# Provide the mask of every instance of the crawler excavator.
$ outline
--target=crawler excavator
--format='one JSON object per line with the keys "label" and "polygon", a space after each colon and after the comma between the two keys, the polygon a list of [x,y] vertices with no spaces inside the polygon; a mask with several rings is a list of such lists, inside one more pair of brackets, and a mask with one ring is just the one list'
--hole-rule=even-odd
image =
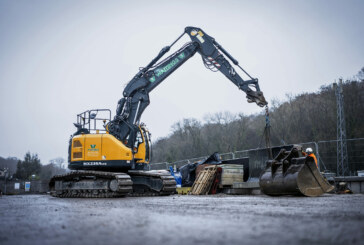
{"label": "crawler excavator", "polygon": [[[113,119],[109,110],[102,109],[92,110],[81,113],[77,116],[76,131],[70,138],[69,145],[68,167],[73,171],[67,174],[54,176],[49,183],[52,195],[58,197],[118,197],[130,194],[141,195],[168,195],[175,192],[176,186],[174,178],[166,171],[144,171],[145,167],[150,161],[151,150],[149,133],[145,125],[140,122],[141,115],[149,104],[149,93],[185,62],[197,52],[202,56],[202,61],[207,68],[213,71],[220,71],[224,75],[240,89],[245,92],[248,101],[262,107],[268,104],[259,88],[258,79],[251,77],[227,51],[213,38],[197,27],[186,27],[183,33],[169,46],[164,47],[152,61],[138,72],[126,86],[123,92],[123,97],[118,102],[116,113]],[[163,60],[158,62],[185,33],[192,39],[174,53]],[[250,78],[244,81],[231,64],[228,59]],[[96,126],[103,122],[101,129]],[[106,118],[99,115],[107,113]]]}

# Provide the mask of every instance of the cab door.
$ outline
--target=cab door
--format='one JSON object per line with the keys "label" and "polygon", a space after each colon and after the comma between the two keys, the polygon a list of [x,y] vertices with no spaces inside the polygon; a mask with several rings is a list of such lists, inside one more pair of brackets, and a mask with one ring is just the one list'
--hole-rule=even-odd
{"label": "cab door", "polygon": [[149,135],[149,132],[148,132],[144,129],[142,130],[145,142],[145,162],[148,163],[150,162],[151,158],[151,143]]}
{"label": "cab door", "polygon": [[135,155],[134,153],[134,158],[137,163],[149,163],[150,161],[150,142],[148,133],[143,127],[139,127],[139,132],[138,130],[134,146],[134,151],[136,151]]}
{"label": "cab door", "polygon": [[134,152],[137,152],[134,154],[134,158],[137,163],[144,163],[145,161],[145,142],[143,134],[141,129],[139,126],[139,129],[136,135],[136,137],[135,142],[133,147]]}

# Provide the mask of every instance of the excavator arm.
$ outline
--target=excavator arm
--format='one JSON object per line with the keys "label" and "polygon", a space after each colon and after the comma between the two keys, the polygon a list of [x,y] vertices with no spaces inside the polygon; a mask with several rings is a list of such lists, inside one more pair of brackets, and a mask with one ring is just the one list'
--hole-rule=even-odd
{"label": "excavator arm", "polygon": [[[123,98],[119,100],[115,118],[111,120],[111,112],[105,130],[110,134],[102,134],[96,127],[98,119],[106,123],[105,119],[97,117],[97,112],[103,110],[91,110],[78,115],[77,131],[71,138],[69,144],[69,169],[76,170],[66,174],[53,176],[50,181],[49,185],[52,195],[59,197],[116,197],[125,196],[131,193],[138,195],[170,195],[176,191],[176,182],[168,171],[146,171],[138,170],[150,162],[150,148],[148,131],[139,121],[144,110],[149,104],[149,93],[197,52],[201,55],[205,66],[214,71],[220,71],[240,89],[246,93],[248,102],[254,102],[261,106],[268,104],[259,88],[257,79],[254,79],[241,68],[236,60],[211,37],[198,28],[192,27],[187,27],[184,32],[169,46],[163,48],[157,56],[145,67],[140,70],[127,85],[123,92]],[[161,61],[160,60],[184,34],[189,35],[192,41],[186,44],[176,52]],[[243,80],[233,68],[228,59],[243,70],[250,80]],[[90,133],[91,121],[93,119],[95,133]],[[88,129],[84,126],[88,124]]]}
{"label": "excavator arm", "polygon": [[[138,128],[140,118],[145,109],[150,104],[149,93],[185,62],[197,52],[201,55],[204,63],[207,68],[213,71],[219,71],[222,73],[240,89],[245,92],[248,102],[254,102],[263,108],[267,103],[259,87],[258,79],[252,78],[226,50],[211,37],[205,33],[200,28],[192,27],[186,27],[184,33],[181,35],[169,46],[164,47],[156,57],[145,67],[140,70],[127,85],[123,92],[123,98],[119,100],[115,117],[107,126],[107,131],[123,142],[127,141],[128,148],[133,146]],[[186,44],[177,51],[163,60],[156,64],[184,34],[189,35],[192,41]],[[225,56],[232,61],[234,65],[238,66],[251,80],[243,80],[235,70]]]}

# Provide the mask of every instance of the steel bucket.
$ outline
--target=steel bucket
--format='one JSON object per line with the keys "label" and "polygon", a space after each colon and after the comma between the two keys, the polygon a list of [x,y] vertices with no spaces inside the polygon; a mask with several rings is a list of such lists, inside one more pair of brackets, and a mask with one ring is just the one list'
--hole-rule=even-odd
{"label": "steel bucket", "polygon": [[327,182],[320,173],[312,157],[303,157],[295,146],[291,151],[287,151],[283,148],[280,152],[273,160],[268,160],[266,166],[259,179],[259,183],[261,190],[264,194],[273,196],[286,195],[301,195],[314,197],[322,195],[324,193],[332,191],[335,188]]}

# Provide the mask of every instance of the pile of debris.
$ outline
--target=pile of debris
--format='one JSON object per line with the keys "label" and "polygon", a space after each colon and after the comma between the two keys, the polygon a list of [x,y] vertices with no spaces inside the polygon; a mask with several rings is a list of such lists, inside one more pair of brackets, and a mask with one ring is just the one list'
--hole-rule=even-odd
{"label": "pile of debris", "polygon": [[[335,187],[330,184],[325,177],[321,175],[313,157],[302,154],[302,146],[298,145],[294,145],[289,151],[284,148],[280,149],[279,153],[273,159],[266,162],[266,167],[260,174],[259,181],[248,181],[249,177],[249,158],[244,158],[222,161],[218,153],[215,153],[205,160],[185,165],[180,168],[181,182],[181,188],[176,188],[180,195],[188,193],[195,195],[202,195],[222,193],[229,194],[258,194],[262,193],[273,196],[290,195],[297,195],[314,197],[334,191]],[[336,188],[339,193],[350,193],[350,189],[344,186],[345,182],[342,183]]]}
{"label": "pile of debris", "polygon": [[249,158],[244,158],[222,161],[218,153],[214,153],[208,158],[206,160],[187,164],[180,168],[181,182],[181,187],[177,188],[177,192],[181,194],[204,195],[221,193],[232,194],[252,194],[252,190],[259,191],[259,186],[258,181],[254,184],[247,182],[249,175]]}

